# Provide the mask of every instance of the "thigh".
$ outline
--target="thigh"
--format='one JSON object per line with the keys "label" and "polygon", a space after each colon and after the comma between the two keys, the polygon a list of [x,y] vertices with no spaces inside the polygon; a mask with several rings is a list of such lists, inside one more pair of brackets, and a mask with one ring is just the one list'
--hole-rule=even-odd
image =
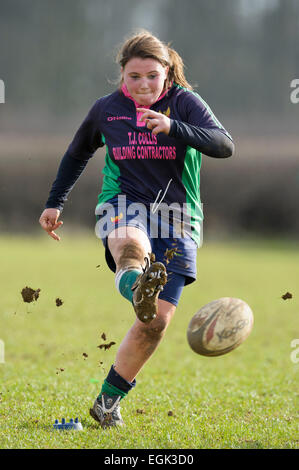
{"label": "thigh", "polygon": [[128,252],[130,258],[130,250],[132,255],[143,263],[146,256],[152,252],[152,246],[148,236],[147,229],[146,215],[138,208],[131,207],[135,204],[122,195],[111,199],[104,203],[98,208],[97,213],[96,235],[101,239],[105,249],[105,258],[108,266],[113,272],[117,271],[120,258],[125,247],[129,245]]}
{"label": "thigh", "polygon": [[168,277],[167,282],[162,290],[159,295],[159,301],[164,302],[171,305],[175,307],[178,305],[184,287],[186,283],[186,276],[178,273],[172,272],[167,271]]}
{"label": "thigh", "polygon": [[185,281],[184,285],[188,285],[196,280],[197,270],[197,245],[188,235],[184,238],[160,238],[152,239],[152,248],[157,261],[164,263],[168,273],[172,273],[179,274],[185,277]]}
{"label": "thigh", "polygon": [[179,274],[185,277],[184,285],[188,285],[196,280],[197,269],[197,245],[189,233],[182,228],[181,233],[177,233],[177,223],[176,227],[171,217],[165,217],[165,214],[162,213],[150,220],[151,225],[155,230],[149,233],[152,246],[152,251],[156,258],[156,260],[165,264],[168,273],[174,273]]}
{"label": "thigh", "polygon": [[110,252],[114,260],[116,265],[118,265],[119,260],[122,255],[125,248],[127,246],[135,247],[136,253],[143,259],[149,255],[152,251],[151,244],[147,235],[144,231],[136,227],[130,226],[122,226],[113,230],[108,236],[107,244]]}

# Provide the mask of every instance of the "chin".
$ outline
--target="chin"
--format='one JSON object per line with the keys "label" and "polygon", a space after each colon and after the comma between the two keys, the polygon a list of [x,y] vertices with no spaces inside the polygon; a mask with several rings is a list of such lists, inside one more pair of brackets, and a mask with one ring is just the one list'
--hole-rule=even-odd
{"label": "chin", "polygon": [[138,95],[135,99],[139,104],[145,106],[149,106],[153,104],[157,99],[155,97],[151,96],[146,97]]}
{"label": "chin", "polygon": [[157,100],[158,99],[154,99],[150,100],[146,100],[148,101],[142,103],[144,107],[145,106],[150,106],[154,104]]}
{"label": "chin", "polygon": [[151,100],[140,100],[142,101],[137,101],[140,105],[145,106],[150,106],[155,102]]}

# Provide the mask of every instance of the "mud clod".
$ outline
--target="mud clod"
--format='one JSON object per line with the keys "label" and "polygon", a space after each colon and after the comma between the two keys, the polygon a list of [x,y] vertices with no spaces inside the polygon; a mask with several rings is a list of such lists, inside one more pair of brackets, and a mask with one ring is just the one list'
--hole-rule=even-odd
{"label": "mud clod", "polygon": [[112,341],[111,342],[106,344],[102,344],[98,346],[96,346],[100,349],[104,349],[106,352],[106,350],[112,348],[110,347],[116,344],[116,343]]}
{"label": "mud clod", "polygon": [[287,292],[285,294],[280,297],[284,300],[291,299],[293,296],[291,293]]}
{"label": "mud clod", "polygon": [[156,257],[154,253],[152,252],[153,253],[148,253],[149,257],[151,263],[154,263],[156,261]]}
{"label": "mud clod", "polygon": [[179,253],[180,253],[177,247],[176,247],[169,249],[167,248],[165,252],[164,251],[165,263],[168,264],[174,257],[175,256],[180,256]]}
{"label": "mud clod", "polygon": [[24,302],[29,303],[30,303],[37,300],[39,298],[39,294],[41,290],[42,289],[37,289],[35,290],[27,286],[22,289],[21,294]]}

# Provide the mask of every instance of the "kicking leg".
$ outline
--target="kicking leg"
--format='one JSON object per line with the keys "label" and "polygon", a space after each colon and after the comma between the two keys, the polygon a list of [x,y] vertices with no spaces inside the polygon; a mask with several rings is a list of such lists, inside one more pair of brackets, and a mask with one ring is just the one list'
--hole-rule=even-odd
{"label": "kicking leg", "polygon": [[156,262],[150,263],[151,246],[147,235],[142,231],[135,227],[119,227],[110,234],[108,238],[108,247],[114,259],[116,266],[116,272],[115,281],[118,291],[133,304],[134,309],[138,319],[145,323],[151,322],[156,317],[158,309],[157,299],[159,294],[167,280],[166,268],[162,263]]}

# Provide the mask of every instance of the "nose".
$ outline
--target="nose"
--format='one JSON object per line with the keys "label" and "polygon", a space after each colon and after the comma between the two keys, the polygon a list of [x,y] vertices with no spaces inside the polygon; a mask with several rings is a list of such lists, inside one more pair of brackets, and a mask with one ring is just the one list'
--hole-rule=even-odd
{"label": "nose", "polygon": [[147,78],[143,78],[140,83],[140,89],[143,90],[147,90],[149,88]]}

